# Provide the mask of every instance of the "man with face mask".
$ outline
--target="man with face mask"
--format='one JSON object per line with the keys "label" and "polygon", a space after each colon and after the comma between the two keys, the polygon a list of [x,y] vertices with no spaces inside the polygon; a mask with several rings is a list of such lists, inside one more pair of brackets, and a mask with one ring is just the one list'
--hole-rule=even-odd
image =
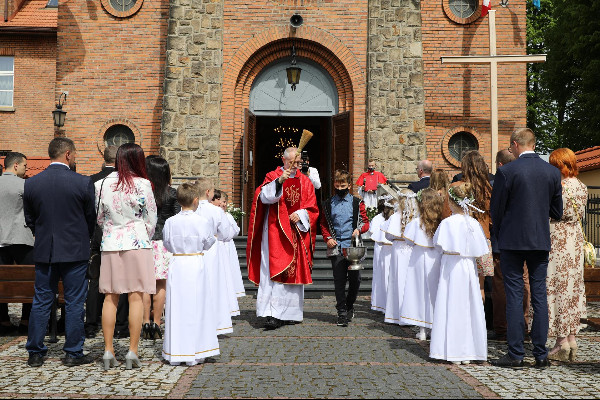
{"label": "man with face mask", "polygon": [[[351,185],[351,178],[349,172],[342,170],[336,170],[334,178],[335,195],[325,201],[323,205],[323,211],[320,222],[324,240],[326,241],[328,249],[327,254],[331,260],[333,273],[338,317],[337,326],[347,327],[354,315],[353,305],[356,300],[361,281],[360,270],[348,271],[349,262],[344,256],[344,251],[350,247],[352,239],[368,231],[369,223],[364,202],[349,193]],[[350,282],[347,295],[346,293],[346,282]]]}
{"label": "man with face mask", "polygon": [[369,208],[377,207],[377,188],[380,183],[385,185],[387,179],[384,174],[375,170],[376,166],[374,159],[369,159],[367,172],[362,173],[356,182],[359,192],[359,196],[361,196],[366,207]]}
{"label": "man with face mask", "polygon": [[309,178],[299,171],[301,161],[296,148],[286,148],[282,158],[284,166],[268,173],[262,185],[256,189],[251,210],[247,249],[248,271],[248,278],[259,287],[257,297],[257,317],[266,317],[265,329],[276,329],[287,323],[302,322],[303,316],[304,284],[312,283],[311,275],[315,242],[318,211],[314,188]]}

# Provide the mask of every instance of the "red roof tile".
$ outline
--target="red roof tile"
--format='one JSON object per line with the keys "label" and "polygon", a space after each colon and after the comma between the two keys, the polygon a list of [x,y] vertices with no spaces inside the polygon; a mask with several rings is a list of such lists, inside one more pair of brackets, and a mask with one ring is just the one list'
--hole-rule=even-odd
{"label": "red roof tile", "polygon": [[577,165],[580,172],[598,169],[600,168],[600,146],[597,146],[578,151],[575,153],[577,158]]}
{"label": "red roof tile", "polygon": [[16,14],[6,22],[0,22],[0,27],[3,28],[18,28],[51,28],[56,29],[57,27],[58,8],[46,8],[47,0],[26,0]]}

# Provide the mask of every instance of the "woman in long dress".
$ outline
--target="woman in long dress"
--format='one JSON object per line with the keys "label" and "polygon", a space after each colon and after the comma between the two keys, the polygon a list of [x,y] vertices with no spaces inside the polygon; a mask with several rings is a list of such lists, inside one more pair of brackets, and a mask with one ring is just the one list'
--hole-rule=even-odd
{"label": "woman in long dress", "polygon": [[556,343],[549,353],[549,358],[553,360],[566,361],[575,361],[577,348],[576,336],[580,329],[580,319],[586,315],[586,303],[584,282],[583,231],[580,221],[583,217],[587,200],[587,187],[576,178],[578,171],[575,154],[568,148],[560,148],[552,152],[549,161],[561,171],[563,192],[563,216],[561,221],[550,221],[551,247],[547,276],[547,286],[549,321],[549,337],[556,337]]}

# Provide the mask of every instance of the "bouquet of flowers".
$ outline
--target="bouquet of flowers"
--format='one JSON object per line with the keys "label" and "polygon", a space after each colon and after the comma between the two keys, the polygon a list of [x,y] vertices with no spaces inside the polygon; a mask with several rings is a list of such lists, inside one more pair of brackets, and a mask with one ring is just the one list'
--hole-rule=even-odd
{"label": "bouquet of flowers", "polygon": [[227,206],[227,212],[232,215],[235,221],[239,223],[244,215],[246,215],[246,213],[242,211],[243,210],[239,207],[235,207],[235,203],[228,203]]}
{"label": "bouquet of flowers", "polygon": [[378,211],[377,207],[367,207],[366,210],[367,216],[370,222],[378,213]]}

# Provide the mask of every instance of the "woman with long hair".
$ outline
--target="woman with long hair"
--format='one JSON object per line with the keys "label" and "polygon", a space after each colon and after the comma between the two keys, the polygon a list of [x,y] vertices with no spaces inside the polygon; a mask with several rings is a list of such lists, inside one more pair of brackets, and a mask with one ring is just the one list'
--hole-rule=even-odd
{"label": "woman with long hair", "polygon": [[554,348],[550,350],[548,358],[553,360],[566,361],[575,361],[577,348],[576,336],[580,329],[580,319],[586,315],[586,303],[584,281],[583,231],[581,221],[583,217],[587,200],[587,187],[577,178],[578,172],[577,162],[575,154],[569,148],[560,148],[553,151],[550,156],[549,162],[560,170],[562,176],[563,218],[559,221],[551,220],[550,225],[551,248],[546,279],[547,288],[549,323],[549,331],[548,336],[557,338]]}
{"label": "woman with long hair", "polygon": [[99,282],[99,291],[105,295],[102,313],[102,327],[105,344],[103,360],[105,370],[116,365],[113,337],[119,294],[128,293],[130,342],[129,351],[125,357],[127,369],[141,366],[137,354],[143,315],[143,293],[154,294],[156,289],[151,239],[154,233],[157,217],[157,210],[151,183],[147,178],[144,153],[140,145],[129,143],[119,147],[116,157],[116,171],[95,184],[98,212],[97,221],[103,233],[101,247],[101,266]]}
{"label": "woman with long hair", "polygon": [[[171,173],[169,164],[164,158],[154,155],[148,155],[145,162],[148,178],[152,184],[157,208],[157,219],[156,228],[152,240],[152,245],[154,261],[154,267],[156,282],[156,295],[143,294],[144,312],[142,334],[144,339],[158,339],[162,338],[161,327],[161,320],[164,309],[166,296],[166,282],[171,255],[165,248],[163,244],[163,229],[167,219],[177,214],[181,209],[176,197],[176,190],[171,187]],[[153,322],[150,322],[150,314],[151,306],[153,306]]]}
{"label": "woman with long hair", "polygon": [[442,197],[443,201],[443,210],[442,217],[445,218],[449,217],[451,214],[448,195],[448,189],[450,184],[447,172],[442,169],[438,168],[431,173],[430,180],[430,185],[429,187],[437,191],[438,194]]}

